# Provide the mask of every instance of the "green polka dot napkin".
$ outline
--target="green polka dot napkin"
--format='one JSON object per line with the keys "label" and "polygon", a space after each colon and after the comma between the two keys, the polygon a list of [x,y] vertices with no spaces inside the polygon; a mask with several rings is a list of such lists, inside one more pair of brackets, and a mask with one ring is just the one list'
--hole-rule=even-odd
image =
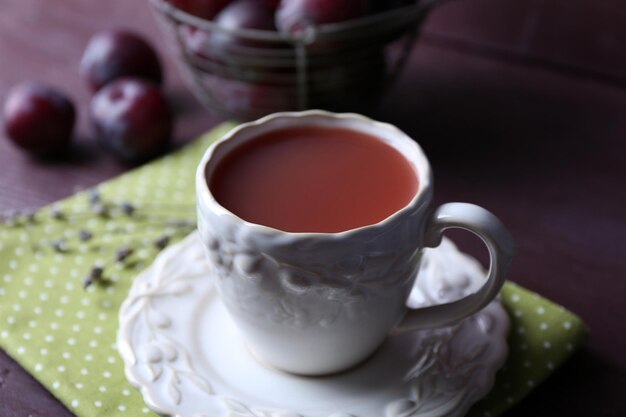
{"label": "green polka dot napkin", "polygon": [[[117,312],[129,289],[133,277],[149,264],[162,247],[181,238],[194,228],[194,169],[207,145],[233,126],[225,123],[184,149],[101,185],[96,192],[86,191],[31,215],[24,214],[0,226],[0,346],[78,416],[134,416],[152,413],[145,406],[139,393],[125,380],[122,362],[116,351]],[[497,416],[522,399],[564,361],[584,342],[586,331],[580,319],[560,307],[511,283],[507,283],[501,296],[512,320],[509,358],[499,374],[493,391],[470,411],[471,416]]]}

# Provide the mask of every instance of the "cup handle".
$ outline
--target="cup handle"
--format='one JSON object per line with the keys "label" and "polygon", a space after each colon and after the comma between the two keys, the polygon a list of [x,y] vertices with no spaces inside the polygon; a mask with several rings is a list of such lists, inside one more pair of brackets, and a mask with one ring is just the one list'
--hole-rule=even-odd
{"label": "cup handle", "polygon": [[453,324],[483,308],[497,296],[505,280],[511,260],[516,251],[513,240],[509,232],[496,216],[479,206],[466,203],[448,203],[440,206],[432,215],[426,227],[425,236],[425,247],[436,247],[441,243],[443,231],[449,228],[459,228],[467,230],[475,234],[482,239],[488,249],[490,257],[490,265],[485,284],[476,292],[456,301],[444,304],[409,310],[393,332],[399,332],[447,326]]}

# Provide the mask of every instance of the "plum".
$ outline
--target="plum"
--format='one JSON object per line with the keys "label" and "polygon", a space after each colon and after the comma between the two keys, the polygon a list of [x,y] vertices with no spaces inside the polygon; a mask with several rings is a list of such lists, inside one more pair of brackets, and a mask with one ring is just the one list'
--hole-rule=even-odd
{"label": "plum", "polygon": [[98,33],[91,38],[84,52],[80,65],[80,72],[94,92],[98,90],[111,81],[120,77],[134,77],[146,79],[158,84],[162,83],[162,70],[160,61],[154,49],[140,36],[131,32],[119,31],[105,31]]}
{"label": "plum", "polygon": [[91,104],[91,119],[99,142],[107,149],[111,151],[123,160],[132,161],[138,161],[147,159],[156,155],[166,148],[170,140],[173,121],[171,111],[166,98],[157,86],[141,79],[122,78],[112,82],[100,90],[94,97]]}
{"label": "plum", "polygon": [[[230,30],[245,29],[249,29],[269,31],[276,31],[275,20],[275,9],[266,3],[258,0],[234,0],[223,9],[215,18],[215,22],[219,27]],[[227,53],[230,48],[234,46],[242,46],[263,48],[273,46],[272,42],[249,39],[225,32],[217,31],[211,36],[211,45],[217,55]]]}
{"label": "plum", "polygon": [[364,16],[369,12],[369,0],[282,0],[278,8],[276,15],[276,26],[282,33],[291,34],[304,30],[311,25],[337,23]]}
{"label": "plum", "polygon": [[54,154],[64,150],[71,139],[76,115],[75,107],[69,98],[61,92],[51,87],[35,82],[24,82],[12,88],[9,93],[4,108],[4,124],[6,135],[15,145],[25,150],[42,155]]}

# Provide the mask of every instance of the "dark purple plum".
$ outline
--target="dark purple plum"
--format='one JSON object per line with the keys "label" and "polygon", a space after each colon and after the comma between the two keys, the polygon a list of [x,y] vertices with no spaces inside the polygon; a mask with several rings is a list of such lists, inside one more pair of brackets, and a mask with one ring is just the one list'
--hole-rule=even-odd
{"label": "dark purple plum", "polygon": [[30,152],[45,156],[49,154],[57,154],[64,150],[71,139],[76,113],[74,105],[66,95],[59,91],[48,86],[34,82],[24,82],[11,89],[5,102],[3,116],[6,136],[17,146]]}
{"label": "dark purple plum", "polygon": [[168,2],[179,9],[195,16],[210,20],[214,18],[220,10],[228,4],[232,0],[168,0]]}
{"label": "dark purple plum", "polygon": [[278,8],[276,15],[276,26],[281,32],[289,34],[304,30],[307,26],[322,24],[337,23],[361,17],[367,14],[369,10],[369,0],[282,0]]}
{"label": "dark purple plum", "polygon": [[94,97],[91,104],[91,119],[99,142],[107,149],[111,151],[123,160],[132,161],[139,161],[147,159],[161,153],[167,146],[170,140],[173,122],[171,111],[166,98],[157,86],[144,80],[129,78],[122,78],[112,82],[100,90]]}
{"label": "dark purple plum", "polygon": [[[267,31],[276,31],[275,22],[275,9],[263,1],[255,0],[234,0],[225,7],[215,18],[215,22],[219,27],[230,30],[245,29],[251,29]],[[229,48],[236,46],[259,47],[273,47],[271,42],[249,39],[224,32],[216,32],[211,37],[211,45],[216,54],[228,53]]]}
{"label": "dark purple plum", "polygon": [[133,77],[145,79],[158,84],[162,83],[162,69],[158,56],[150,44],[138,35],[131,32],[119,31],[105,31],[98,33],[91,38],[84,52],[80,65],[80,72],[94,93],[112,80],[122,77]]}

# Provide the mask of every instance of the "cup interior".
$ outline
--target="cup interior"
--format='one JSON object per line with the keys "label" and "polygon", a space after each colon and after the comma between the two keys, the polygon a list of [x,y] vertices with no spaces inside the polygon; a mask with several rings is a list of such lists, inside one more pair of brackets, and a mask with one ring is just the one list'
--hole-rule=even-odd
{"label": "cup interior", "polygon": [[[219,163],[231,152],[238,147],[262,135],[290,127],[305,127],[309,126],[345,129],[364,133],[377,139],[397,150],[409,163],[417,178],[418,184],[417,191],[409,203],[390,216],[378,223],[383,223],[403,211],[420,204],[424,200],[428,200],[432,193],[432,176],[429,163],[421,147],[411,138],[393,125],[375,121],[361,115],[349,113],[340,114],[317,110],[277,113],[267,116],[256,121],[242,124],[232,130],[210,147],[205,154],[198,168],[197,177],[198,198],[205,201],[214,209],[238,218],[235,214],[231,212],[217,201],[211,192],[209,185]],[[373,225],[358,227],[350,230],[356,230]],[[262,227],[268,226],[256,225]]]}

